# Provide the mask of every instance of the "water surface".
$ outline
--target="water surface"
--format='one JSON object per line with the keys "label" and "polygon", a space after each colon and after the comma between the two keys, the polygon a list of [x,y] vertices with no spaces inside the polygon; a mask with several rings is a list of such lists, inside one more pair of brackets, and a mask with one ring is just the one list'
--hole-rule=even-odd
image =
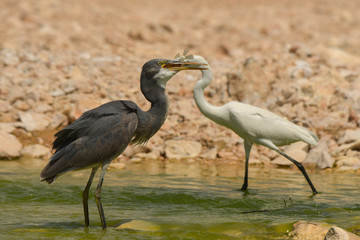
{"label": "water surface", "polygon": [[[106,175],[102,193],[103,205],[109,228],[106,232],[102,230],[93,195],[98,175],[92,187],[89,201],[91,226],[87,230],[84,226],[81,192],[85,186],[90,170],[79,171],[61,176],[51,186],[39,181],[39,173],[46,162],[41,160],[20,160],[16,161],[1,161],[0,178],[0,239],[176,239],[285,239],[293,223],[299,220],[320,222],[338,226],[350,231],[360,228],[360,176],[352,173],[311,172],[310,177],[320,194],[312,196],[310,188],[300,172],[292,169],[269,169],[250,167],[249,190],[246,194],[238,190],[242,184],[243,169],[232,166],[201,165],[197,163],[179,162],[170,163],[152,162],[147,161],[140,164],[133,164],[122,170],[110,169]],[[114,228],[122,223],[123,228]]]}

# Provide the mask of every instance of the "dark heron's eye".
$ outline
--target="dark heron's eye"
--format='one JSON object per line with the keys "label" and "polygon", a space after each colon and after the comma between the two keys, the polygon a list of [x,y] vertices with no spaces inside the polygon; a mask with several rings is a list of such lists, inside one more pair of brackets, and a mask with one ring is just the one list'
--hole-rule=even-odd
{"label": "dark heron's eye", "polygon": [[164,61],[160,61],[159,60],[158,65],[161,66],[167,62],[163,60]]}

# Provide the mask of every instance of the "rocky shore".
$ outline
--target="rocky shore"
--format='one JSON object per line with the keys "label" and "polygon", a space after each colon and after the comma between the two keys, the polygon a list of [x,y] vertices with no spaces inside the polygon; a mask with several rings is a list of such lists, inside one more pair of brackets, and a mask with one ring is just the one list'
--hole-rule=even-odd
{"label": "rocky shore", "polygon": [[[309,168],[344,170],[360,173],[360,46],[359,22],[356,11],[357,1],[348,1],[342,5],[342,11],[337,11],[337,1],[324,5],[308,1],[304,4],[288,1],[273,1],[271,7],[265,3],[255,4],[250,1],[228,1],[222,4],[216,2],[199,12],[191,6],[195,3],[186,2],[180,6],[166,2],[167,10],[157,12],[156,1],[140,9],[141,1],[125,3],[109,0],[104,4],[93,0],[91,5],[84,1],[17,1],[4,0],[0,4],[0,65],[0,159],[15,159],[21,157],[49,158],[54,133],[75,120],[85,111],[112,100],[130,99],[146,110],[150,106],[139,90],[139,76],[142,64],[152,58],[170,58],[185,48],[190,48],[192,53],[202,55],[210,62],[214,75],[214,81],[206,92],[207,98],[215,105],[235,100],[265,108],[313,131],[319,136],[320,142],[315,148],[303,143],[295,143],[284,148],[285,152],[302,162]],[[217,125],[201,115],[192,98],[192,89],[200,74],[195,72],[181,72],[168,83],[168,93],[171,104],[168,118],[159,132],[144,147],[128,148],[117,161],[117,166],[122,167],[130,162],[140,162],[145,159],[190,159],[196,161],[216,160],[233,164],[244,160],[243,141],[231,131]],[[256,146],[252,153],[250,164],[290,167],[291,163],[266,148]]]}

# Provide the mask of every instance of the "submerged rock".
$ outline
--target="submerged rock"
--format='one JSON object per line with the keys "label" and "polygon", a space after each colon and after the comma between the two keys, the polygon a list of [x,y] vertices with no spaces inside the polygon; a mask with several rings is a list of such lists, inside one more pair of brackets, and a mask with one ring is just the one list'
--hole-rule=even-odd
{"label": "submerged rock", "polygon": [[156,231],[160,230],[160,226],[156,224],[152,223],[148,221],[142,220],[131,220],[129,221],[124,223],[120,223],[120,225],[115,228],[124,229],[128,229],[142,231]]}

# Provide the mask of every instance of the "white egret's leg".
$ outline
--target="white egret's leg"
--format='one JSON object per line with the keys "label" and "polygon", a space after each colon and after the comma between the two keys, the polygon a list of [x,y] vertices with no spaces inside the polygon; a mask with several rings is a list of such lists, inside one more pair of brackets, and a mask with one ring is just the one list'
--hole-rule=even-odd
{"label": "white egret's leg", "polygon": [[252,145],[252,144],[245,141],[244,144],[246,158],[245,167],[245,173],[243,187],[242,185],[241,191],[245,191],[247,189],[248,185],[248,172],[249,158]]}
{"label": "white egret's leg", "polygon": [[105,217],[101,201],[101,190],[105,174],[106,174],[106,171],[109,165],[109,163],[107,163],[102,166],[100,177],[95,193],[95,199],[98,209],[102,226],[103,229],[107,229]]}
{"label": "white egret's leg", "polygon": [[312,190],[314,195],[318,193],[311,181],[307,174],[305,169],[301,163],[295,160],[283,152],[279,150],[275,150],[279,153],[285,157],[297,166],[300,171],[301,171],[308,183]]}
{"label": "white egret's leg", "polygon": [[89,225],[89,219],[88,204],[89,190],[96,172],[98,168],[93,168],[91,172],[91,174],[88,181],[86,186],[82,194],[82,199],[84,212],[85,222],[85,227],[88,227]]}

